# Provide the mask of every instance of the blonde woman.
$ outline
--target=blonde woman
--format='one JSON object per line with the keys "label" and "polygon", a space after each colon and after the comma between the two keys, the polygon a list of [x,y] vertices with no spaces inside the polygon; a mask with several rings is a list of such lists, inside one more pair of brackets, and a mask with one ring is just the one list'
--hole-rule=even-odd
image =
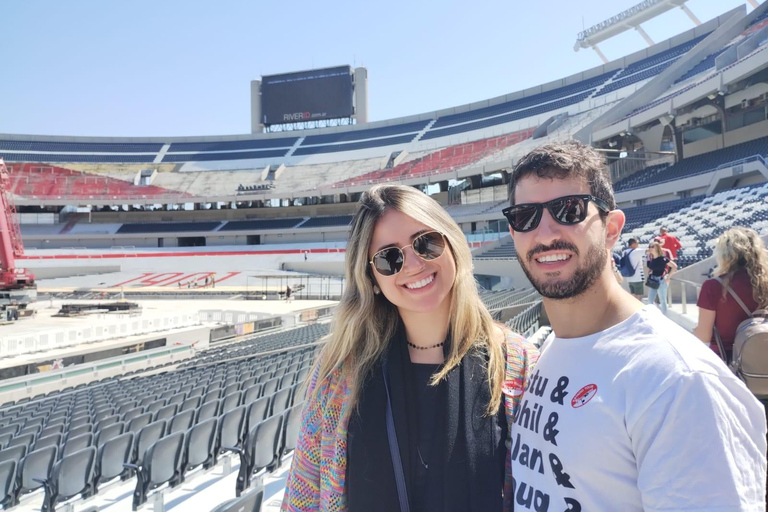
{"label": "blonde woman", "polygon": [[[750,312],[760,309],[768,308],[768,254],[760,237],[754,230],[744,227],[734,227],[722,234],[718,239],[714,253],[717,264],[714,274],[715,278],[704,282],[698,299],[699,315],[698,326],[693,330],[696,336],[729,362],[732,357],[732,351],[736,330],[739,324],[749,316],[728,291],[728,286],[735,292]],[[720,354],[712,332],[715,326],[721,337],[726,354]]]}
{"label": "blonde woman", "polygon": [[663,250],[661,243],[655,241],[650,244],[649,253],[649,257],[647,262],[649,279],[645,282],[649,289],[648,304],[654,304],[655,299],[658,295],[660,308],[663,314],[667,315],[667,291],[671,275],[677,270],[677,266]]}
{"label": "blonde woman", "polygon": [[353,219],[345,264],[347,286],[337,308],[329,337],[311,377],[298,440],[281,510],[293,512],[314,510],[363,512],[430,511],[480,512],[512,510],[502,497],[511,498],[510,452],[504,445],[538,353],[534,347],[517,335],[495,324],[477,294],[470,251],[461,229],[438,203],[410,186],[377,186],[362,195]]}

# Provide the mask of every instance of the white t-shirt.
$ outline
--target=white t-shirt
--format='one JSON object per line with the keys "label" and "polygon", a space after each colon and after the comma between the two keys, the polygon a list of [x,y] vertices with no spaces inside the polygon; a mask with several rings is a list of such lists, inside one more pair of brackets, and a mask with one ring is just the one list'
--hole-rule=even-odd
{"label": "white t-shirt", "polygon": [[635,270],[634,275],[626,277],[627,282],[643,282],[644,280],[643,273],[644,269],[643,260],[643,251],[639,250],[639,248],[634,249],[626,249],[625,254],[632,251],[629,255],[629,261],[631,265]]}
{"label": "white t-shirt", "polygon": [[764,408],[708,347],[649,305],[623,322],[595,335],[564,340],[551,335],[545,342],[510,435],[515,511],[651,512],[656,511],[764,511],[766,475],[766,421]]}

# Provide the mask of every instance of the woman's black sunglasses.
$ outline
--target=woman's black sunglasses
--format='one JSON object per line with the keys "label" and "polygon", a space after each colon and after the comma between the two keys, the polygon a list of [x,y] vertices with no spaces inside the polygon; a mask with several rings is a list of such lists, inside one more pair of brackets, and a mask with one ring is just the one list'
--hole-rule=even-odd
{"label": "woman's black sunglasses", "polygon": [[[442,255],[444,251],[446,243],[443,234],[437,231],[430,231],[415,237],[410,245],[417,256],[426,261],[434,260]],[[402,270],[404,259],[404,254],[402,250],[409,245],[402,248],[394,247],[385,248],[375,253],[369,262],[378,273],[383,276],[391,276],[396,274]]]}
{"label": "woman's black sunglasses", "polygon": [[544,203],[534,203],[520,204],[506,208],[502,212],[507,219],[513,230],[517,232],[526,232],[535,229],[540,223],[545,206],[553,218],[559,223],[565,225],[572,225],[582,222],[586,218],[589,200],[593,202],[600,210],[607,212],[611,210],[608,204],[603,200],[591,195],[570,195],[554,199]]}

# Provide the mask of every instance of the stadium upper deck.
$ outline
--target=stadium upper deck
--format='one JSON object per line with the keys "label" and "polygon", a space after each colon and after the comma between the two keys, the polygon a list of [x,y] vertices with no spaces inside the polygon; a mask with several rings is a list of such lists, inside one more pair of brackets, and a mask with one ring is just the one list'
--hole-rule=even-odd
{"label": "stadium upper deck", "polygon": [[[533,145],[574,136],[599,141],[617,136],[615,119],[631,114],[635,117],[652,109],[657,122],[661,114],[652,107],[670,95],[698,95],[697,87],[702,81],[737,82],[746,75],[761,76],[766,64],[765,40],[766,10],[764,5],[746,17],[743,9],[736,9],[680,35],[642,51],[564,79],[489,100],[435,112],[355,126],[329,128],[290,133],[220,137],[167,138],[97,138],[0,135],[0,156],[8,162],[13,178],[13,192],[19,204],[149,204],[179,202],[256,200],[331,195],[360,191],[376,182],[397,180],[413,184],[434,183],[497,171],[506,168]],[[731,72],[739,67],[738,77]]]}

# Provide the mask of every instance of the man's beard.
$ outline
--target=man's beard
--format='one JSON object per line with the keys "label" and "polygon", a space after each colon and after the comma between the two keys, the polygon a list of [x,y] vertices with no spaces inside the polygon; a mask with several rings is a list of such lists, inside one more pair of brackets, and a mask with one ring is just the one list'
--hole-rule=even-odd
{"label": "man's beard", "polygon": [[[533,277],[522,257],[518,259],[523,271],[535,289],[544,297],[550,299],[567,299],[575,297],[583,293],[593,285],[603,271],[608,257],[604,241],[589,248],[582,264],[573,273],[570,279],[544,283]],[[578,249],[573,245],[563,241],[558,241],[549,246],[538,245],[528,252],[526,260],[533,263],[535,255],[548,251],[559,250],[568,250],[576,256],[579,255]]]}

